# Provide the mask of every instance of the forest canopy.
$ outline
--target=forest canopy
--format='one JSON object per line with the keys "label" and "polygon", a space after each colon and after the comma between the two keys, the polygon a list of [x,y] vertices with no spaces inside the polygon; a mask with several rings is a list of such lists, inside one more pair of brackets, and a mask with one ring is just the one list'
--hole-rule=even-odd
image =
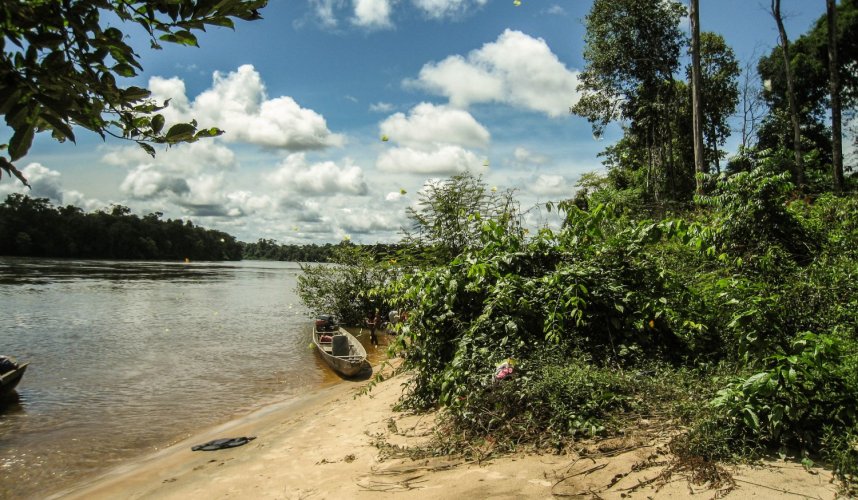
{"label": "forest canopy", "polygon": [[128,207],[114,205],[108,209],[87,213],[75,206],[55,207],[46,198],[33,198],[18,194],[11,194],[0,207],[0,255],[11,256],[114,259],[181,260],[238,260],[242,258],[241,245],[232,235],[216,230],[209,230],[178,219],[161,220],[161,213],[151,213],[141,217],[131,213]]}

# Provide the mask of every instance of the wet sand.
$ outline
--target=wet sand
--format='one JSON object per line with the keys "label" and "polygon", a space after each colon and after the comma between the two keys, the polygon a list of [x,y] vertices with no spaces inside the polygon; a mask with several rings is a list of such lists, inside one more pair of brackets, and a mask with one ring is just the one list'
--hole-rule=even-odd
{"label": "wet sand", "polygon": [[[394,456],[375,445],[379,440],[392,445],[412,445],[428,440],[434,422],[431,415],[417,416],[392,412],[391,407],[399,397],[405,375],[399,375],[377,385],[368,395],[356,396],[367,381],[344,381],[293,401],[275,404],[242,418],[208,430],[178,444],[48,498],[83,499],[211,499],[234,498],[275,499],[321,498],[548,498],[554,496],[585,498],[749,498],[834,498],[837,492],[829,471],[817,467],[808,471],[798,463],[778,461],[759,466],[725,467],[734,479],[722,485],[694,484],[691,472],[680,469],[665,475],[672,461],[666,446],[667,437],[641,425],[642,435],[591,443],[587,456],[522,453],[482,462],[440,458],[417,460]],[[210,452],[191,451],[191,446],[221,437],[256,436],[248,445]]]}

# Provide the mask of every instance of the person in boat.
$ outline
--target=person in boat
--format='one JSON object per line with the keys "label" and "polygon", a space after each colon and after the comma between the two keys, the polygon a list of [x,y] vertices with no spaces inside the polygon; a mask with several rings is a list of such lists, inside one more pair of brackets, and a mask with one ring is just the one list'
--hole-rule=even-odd
{"label": "person in boat", "polygon": [[380,324],[381,320],[380,318],[379,309],[376,308],[374,314],[366,318],[366,323],[370,330],[370,339],[373,346],[378,346],[378,341],[376,333],[376,330]]}

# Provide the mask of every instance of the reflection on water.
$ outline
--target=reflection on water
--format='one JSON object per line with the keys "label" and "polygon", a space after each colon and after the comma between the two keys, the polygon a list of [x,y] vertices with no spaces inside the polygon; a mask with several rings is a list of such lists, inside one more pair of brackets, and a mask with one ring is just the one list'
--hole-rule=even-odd
{"label": "reflection on water", "polygon": [[189,436],[193,432],[247,412],[266,403],[338,380],[309,347],[310,318],[294,291],[299,270],[298,264],[269,262],[191,263],[44,260],[0,258],[0,351],[31,364],[18,389],[19,401],[0,409],[0,498],[38,497],[133,456],[159,449]]}

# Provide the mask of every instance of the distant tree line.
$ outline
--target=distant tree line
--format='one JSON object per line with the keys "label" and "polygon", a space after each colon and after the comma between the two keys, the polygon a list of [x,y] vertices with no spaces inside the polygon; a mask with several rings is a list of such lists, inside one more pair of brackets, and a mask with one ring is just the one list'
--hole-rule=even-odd
{"label": "distant tree line", "polygon": [[397,244],[384,244],[380,243],[369,245],[357,245],[347,240],[335,244],[329,243],[321,244],[278,244],[274,239],[260,239],[255,243],[241,243],[243,259],[250,260],[271,260],[295,262],[310,262],[315,263],[338,262],[337,252],[347,247],[360,247],[378,260],[382,260],[396,253],[401,245]]}
{"label": "distant tree line", "polygon": [[69,258],[140,259],[165,260],[238,260],[242,258],[241,243],[229,234],[196,226],[190,221],[167,219],[161,220],[162,213],[151,213],[142,217],[132,214],[128,207],[116,205],[107,210],[84,213],[82,209],[72,205],[56,208],[45,198],[32,198],[19,194],[11,194],[0,207],[0,255]]}

